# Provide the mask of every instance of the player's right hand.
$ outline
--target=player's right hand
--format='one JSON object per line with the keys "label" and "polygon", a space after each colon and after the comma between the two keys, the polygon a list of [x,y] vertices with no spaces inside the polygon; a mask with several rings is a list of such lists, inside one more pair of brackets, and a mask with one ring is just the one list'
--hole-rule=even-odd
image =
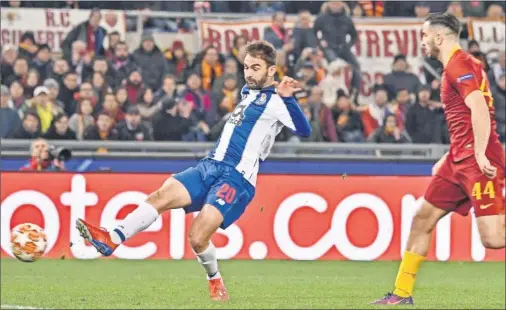
{"label": "player's right hand", "polygon": [[476,159],[479,167],[482,173],[487,177],[491,179],[495,178],[497,172],[497,168],[493,166],[485,155],[486,154],[476,154]]}

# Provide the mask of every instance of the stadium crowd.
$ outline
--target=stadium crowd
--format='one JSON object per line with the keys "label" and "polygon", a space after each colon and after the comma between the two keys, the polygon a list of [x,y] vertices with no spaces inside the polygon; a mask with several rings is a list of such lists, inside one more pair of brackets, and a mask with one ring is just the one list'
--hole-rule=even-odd
{"label": "stadium crowd", "polygon": [[[279,50],[277,79],[287,75],[297,78],[303,90],[295,94],[313,128],[312,136],[302,141],[320,142],[450,143],[439,93],[440,81],[427,71],[423,82],[412,72],[405,55],[399,54],[392,59],[392,72],[376,80],[374,86],[374,102],[367,104],[361,103],[358,94],[362,82],[361,74],[364,70],[351,50],[358,37],[351,16],[410,16],[425,17],[432,11],[448,11],[458,16],[486,16],[490,18],[504,18],[504,5],[484,1],[458,2],[403,2],[393,7],[390,2],[377,1],[333,2],[196,2],[190,1],[154,2],[95,2],[79,1],[51,2],[5,1],[1,5],[16,6],[79,7],[100,6],[92,10],[88,21],[78,25],[68,34],[62,45],[62,58],[54,58],[48,45],[36,41],[33,32],[24,33],[18,46],[2,45],[1,66],[0,138],[31,139],[42,137],[49,139],[163,141],[216,141],[228,118],[241,98],[240,91],[244,83],[242,62],[248,38],[241,36],[235,38],[232,53],[224,55],[212,46],[205,46],[201,52],[191,56],[182,42],[175,40],[167,50],[159,49],[151,32],[145,32],[138,47],[132,51],[117,33],[107,33],[99,24],[101,17],[100,9],[150,9],[184,11],[196,9],[217,12],[256,12],[272,14],[272,25],[265,30],[264,38]],[[496,111],[497,129],[504,143],[506,130],[505,51],[500,52],[496,62],[490,64],[476,41],[470,40],[466,48],[482,61],[491,83]],[[298,13],[297,25],[290,34],[284,26],[287,13]],[[283,141],[301,141],[285,129],[276,139]],[[344,82],[344,69],[348,66],[352,69],[353,77],[349,85]],[[428,59],[428,63],[440,74],[443,68],[437,61]],[[163,31],[167,25],[152,21],[152,26]],[[103,42],[107,36],[110,46],[105,50]],[[149,19],[143,24],[150,28]]]}

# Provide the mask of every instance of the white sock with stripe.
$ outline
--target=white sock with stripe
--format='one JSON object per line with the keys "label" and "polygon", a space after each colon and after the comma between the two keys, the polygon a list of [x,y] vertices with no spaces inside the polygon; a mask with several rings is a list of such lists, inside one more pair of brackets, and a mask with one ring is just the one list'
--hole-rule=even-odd
{"label": "white sock with stripe", "polygon": [[210,242],[208,248],[202,252],[198,254],[196,254],[198,262],[203,266],[206,271],[208,280],[212,280],[221,278],[221,275],[218,270],[218,265],[216,255],[216,249],[212,242]]}
{"label": "white sock with stripe", "polygon": [[154,222],[155,222],[159,215],[158,211],[152,205],[147,202],[143,202],[132,212],[124,219],[121,225],[120,225],[112,231],[110,233],[111,240],[116,244],[120,244],[131,238],[131,237],[147,228]]}

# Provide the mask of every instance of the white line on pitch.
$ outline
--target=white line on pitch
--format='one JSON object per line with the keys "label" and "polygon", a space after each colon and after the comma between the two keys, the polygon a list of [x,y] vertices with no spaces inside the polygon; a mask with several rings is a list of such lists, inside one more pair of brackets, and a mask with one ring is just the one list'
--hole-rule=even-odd
{"label": "white line on pitch", "polygon": [[17,305],[2,304],[0,307],[2,309],[49,309],[47,308],[43,308],[27,306]]}

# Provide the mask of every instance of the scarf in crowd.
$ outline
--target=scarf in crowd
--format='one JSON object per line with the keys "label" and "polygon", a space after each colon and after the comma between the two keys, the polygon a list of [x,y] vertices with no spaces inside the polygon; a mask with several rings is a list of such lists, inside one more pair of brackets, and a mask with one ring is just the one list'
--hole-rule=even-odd
{"label": "scarf in crowd", "polygon": [[287,36],[286,38],[285,34],[284,29],[279,27],[276,25],[272,24],[271,27],[271,28],[278,38],[282,40],[282,41],[286,43]]}
{"label": "scarf in crowd", "polygon": [[205,60],[203,61],[202,62],[202,88],[208,91],[210,91],[210,90],[215,79],[220,77],[222,74],[222,67],[220,63],[218,63],[213,66],[209,65]]}
{"label": "scarf in crowd", "polygon": [[359,3],[364,11],[365,15],[370,17],[374,16],[378,17],[382,17],[384,12],[384,1],[359,1]]}

